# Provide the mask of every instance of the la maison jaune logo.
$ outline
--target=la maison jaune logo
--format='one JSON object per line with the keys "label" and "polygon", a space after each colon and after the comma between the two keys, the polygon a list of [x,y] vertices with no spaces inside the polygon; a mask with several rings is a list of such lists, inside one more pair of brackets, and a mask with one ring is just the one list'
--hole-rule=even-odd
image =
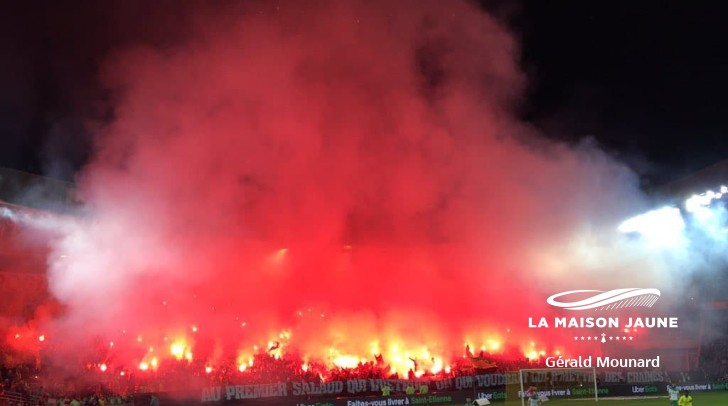
{"label": "la maison jaune logo", "polygon": [[[593,290],[575,290],[557,293],[547,298],[546,302],[551,306],[571,312],[616,313],[631,308],[651,308],[660,298],[660,290],[653,288],[624,288],[607,291]],[[630,317],[622,318],[612,315],[599,317],[555,317],[551,319],[544,317],[537,318],[529,317],[528,324],[529,328],[621,328],[625,329],[642,328],[678,328],[678,317]],[[569,300],[577,296],[579,300]]]}

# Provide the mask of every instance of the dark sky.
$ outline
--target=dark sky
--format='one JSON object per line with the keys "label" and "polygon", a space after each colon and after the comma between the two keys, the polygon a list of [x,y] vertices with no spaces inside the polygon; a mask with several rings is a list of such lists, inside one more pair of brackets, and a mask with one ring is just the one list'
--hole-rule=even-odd
{"label": "dark sky", "polygon": [[[530,87],[521,107],[522,117],[553,137],[573,142],[590,137],[639,172],[646,186],[664,183],[728,157],[728,144],[723,142],[723,134],[728,133],[728,101],[728,59],[724,42],[728,35],[728,24],[723,23],[727,7],[716,2],[598,1],[550,1],[518,2],[485,0],[486,6],[492,8],[522,41],[522,67],[528,74]],[[87,129],[109,113],[105,95],[97,83],[98,68],[107,53],[130,44],[149,43],[160,46],[179,38],[186,13],[178,6],[184,3],[165,1],[131,1],[7,2],[0,13],[0,165],[69,179],[87,158],[90,140]]]}
{"label": "dark sky", "polygon": [[725,99],[728,89],[728,58],[725,41],[728,36],[728,26],[723,21],[728,7],[717,2],[614,1],[529,2],[512,21],[513,28],[521,34],[525,67],[531,81],[531,90],[526,102],[525,117],[549,133],[570,139],[592,135],[607,149],[628,163],[644,177],[645,183],[660,184],[728,157],[728,145],[724,142],[728,127],[728,104]]}

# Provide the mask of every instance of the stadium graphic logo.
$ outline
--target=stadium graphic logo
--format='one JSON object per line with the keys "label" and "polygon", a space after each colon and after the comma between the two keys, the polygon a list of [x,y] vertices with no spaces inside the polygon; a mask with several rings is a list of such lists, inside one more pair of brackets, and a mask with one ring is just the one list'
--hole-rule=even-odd
{"label": "stadium graphic logo", "polygon": [[[546,300],[549,305],[568,310],[586,310],[590,309],[599,310],[607,310],[634,307],[652,307],[660,297],[660,290],[653,288],[624,288],[609,291],[591,290],[575,290],[558,293],[551,296]],[[598,293],[588,298],[574,301],[561,301],[556,299],[567,297],[576,294],[581,294],[584,293]]]}

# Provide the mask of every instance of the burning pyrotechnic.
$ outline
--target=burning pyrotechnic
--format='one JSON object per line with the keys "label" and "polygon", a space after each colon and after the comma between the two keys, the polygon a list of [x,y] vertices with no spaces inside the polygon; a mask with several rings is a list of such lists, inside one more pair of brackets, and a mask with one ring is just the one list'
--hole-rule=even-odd
{"label": "burning pyrotechnic", "polygon": [[174,342],[170,346],[170,352],[173,357],[178,361],[184,359],[190,362],[192,358],[192,354],[189,348],[184,340],[179,340]]}

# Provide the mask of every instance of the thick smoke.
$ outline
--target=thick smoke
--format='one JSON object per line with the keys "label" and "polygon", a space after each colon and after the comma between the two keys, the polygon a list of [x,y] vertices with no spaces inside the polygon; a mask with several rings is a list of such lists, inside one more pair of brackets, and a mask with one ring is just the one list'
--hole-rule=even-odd
{"label": "thick smoke", "polygon": [[[518,345],[531,339],[525,328],[527,317],[544,314],[546,295],[569,289],[603,289],[661,284],[662,259],[631,248],[615,228],[622,219],[647,207],[632,173],[589,144],[574,147],[547,141],[514,118],[525,79],[518,66],[519,49],[513,36],[496,20],[468,2],[426,2],[319,1],[207,10],[189,28],[188,39],[170,48],[137,47],[112,56],[102,77],[115,96],[114,119],[99,136],[95,155],[78,182],[86,214],[56,241],[50,267],[50,290],[67,308],[53,330],[73,329],[114,342],[168,343],[179,338],[194,347],[195,357],[234,356],[278,340],[305,356],[330,361],[334,355],[386,354],[392,344],[442,355],[462,347],[464,339],[483,343],[488,337]],[[130,350],[127,359],[138,362],[144,354]]]}

